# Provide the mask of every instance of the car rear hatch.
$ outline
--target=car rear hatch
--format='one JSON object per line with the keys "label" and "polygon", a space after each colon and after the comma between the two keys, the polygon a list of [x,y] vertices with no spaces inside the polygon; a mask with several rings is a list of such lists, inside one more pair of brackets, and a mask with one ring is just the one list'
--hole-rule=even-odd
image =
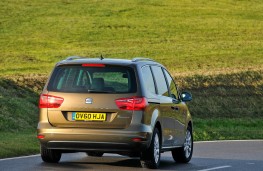
{"label": "car rear hatch", "polygon": [[40,98],[40,104],[44,108],[48,108],[47,112],[49,123],[55,127],[84,128],[92,128],[96,129],[101,128],[103,129],[108,128],[125,128],[130,125],[132,118],[133,110],[126,110],[119,106],[119,101],[126,106],[127,101],[132,102],[128,99],[134,99],[137,91],[137,87],[134,70],[130,67],[118,66],[114,66],[102,64],[81,64],[79,65],[65,65],[56,67],[52,75],[49,83],[47,89],[48,90],[46,94],[42,94]]}
{"label": "car rear hatch", "polygon": [[83,127],[88,128],[125,128],[129,126],[131,122],[133,111],[124,110],[120,110],[115,103],[115,99],[118,99],[119,97],[123,97],[123,95],[107,94],[109,95],[101,94],[81,94],[59,93],[55,93],[53,92],[48,94],[57,97],[62,97],[64,100],[62,104],[59,108],[48,108],[48,117],[49,121],[53,126],[58,127],[75,127],[79,128]]}

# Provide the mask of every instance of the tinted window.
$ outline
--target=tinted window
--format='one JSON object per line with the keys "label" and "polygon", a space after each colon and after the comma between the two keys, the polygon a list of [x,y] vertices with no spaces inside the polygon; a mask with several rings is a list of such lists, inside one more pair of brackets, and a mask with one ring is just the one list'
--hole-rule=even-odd
{"label": "tinted window", "polygon": [[151,93],[156,94],[154,82],[151,70],[149,66],[146,66],[142,68],[143,78],[144,84],[147,90],[147,92]]}
{"label": "tinted window", "polygon": [[154,66],[150,66],[152,67],[152,70],[154,75],[154,79],[155,77],[158,93],[159,95],[168,96],[169,96],[168,91],[168,90],[165,78],[162,70],[161,67]]}
{"label": "tinted window", "polygon": [[167,79],[169,89],[171,94],[174,94],[178,100],[178,95],[176,86],[172,78],[168,72],[164,69],[165,70],[163,70]]}
{"label": "tinted window", "polygon": [[91,92],[97,93],[101,93],[105,92],[112,93],[132,93],[136,92],[136,84],[134,72],[131,68],[125,67],[115,67],[111,66],[101,67],[93,67],[71,66],[61,66],[56,68],[52,76],[48,86],[48,91],[68,92],[93,93]]}

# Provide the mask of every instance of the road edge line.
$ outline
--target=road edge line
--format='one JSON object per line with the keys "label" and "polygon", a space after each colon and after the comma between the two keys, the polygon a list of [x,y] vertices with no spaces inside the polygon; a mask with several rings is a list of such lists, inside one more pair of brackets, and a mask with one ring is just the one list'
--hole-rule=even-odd
{"label": "road edge line", "polygon": [[209,171],[221,169],[233,167],[229,165],[225,165],[227,166],[222,166],[210,168],[199,170],[197,171]]}
{"label": "road edge line", "polygon": [[219,140],[205,141],[195,141],[193,142],[197,144],[200,143],[210,143],[225,142],[263,142],[263,140],[257,139],[255,140]]}
{"label": "road edge line", "polygon": [[40,156],[40,154],[38,154],[34,155],[22,156],[16,157],[6,158],[0,159],[0,162],[3,161],[16,159],[20,159],[27,158]]}

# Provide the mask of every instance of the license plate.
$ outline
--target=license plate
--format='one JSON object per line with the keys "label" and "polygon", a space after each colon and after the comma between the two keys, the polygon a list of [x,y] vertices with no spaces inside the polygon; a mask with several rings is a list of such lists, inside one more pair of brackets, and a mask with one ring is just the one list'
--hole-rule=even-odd
{"label": "license plate", "polygon": [[72,120],[83,121],[105,121],[106,119],[106,113],[91,113],[77,112],[73,112],[72,115]]}

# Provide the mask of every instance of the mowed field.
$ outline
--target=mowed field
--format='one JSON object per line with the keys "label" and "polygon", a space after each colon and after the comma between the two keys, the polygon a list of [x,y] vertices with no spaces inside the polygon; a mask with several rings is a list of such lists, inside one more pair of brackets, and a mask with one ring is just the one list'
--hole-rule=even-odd
{"label": "mowed field", "polygon": [[106,58],[118,58],[131,59],[138,56],[151,58],[165,65],[172,74],[181,89],[190,91],[193,95],[194,100],[188,104],[194,118],[194,134],[195,140],[240,139],[263,139],[263,133],[263,30],[263,0],[218,0],[214,1],[206,0],[164,0],[129,0],[125,1],[119,0],[104,1],[96,0],[30,0],[0,0],[0,139],[0,158],[4,157],[38,153],[38,144],[35,138],[38,114],[37,104],[39,94],[48,75],[57,61],[64,59],[69,56],[76,55],[86,57],[97,57],[102,55]]}
{"label": "mowed field", "polygon": [[139,0],[131,1],[113,0],[109,1],[89,0],[44,0],[0,0],[0,45],[1,49],[0,66],[1,75],[23,73],[49,73],[54,63],[68,56],[75,55],[94,57],[102,55],[106,57],[130,58],[138,56],[150,57],[164,64],[176,74],[220,72],[236,70],[257,69],[262,67],[263,60],[262,56],[263,52],[263,2],[259,0],[218,0],[214,1],[200,0],[193,1],[187,0],[169,1],[153,0],[147,1]]}

